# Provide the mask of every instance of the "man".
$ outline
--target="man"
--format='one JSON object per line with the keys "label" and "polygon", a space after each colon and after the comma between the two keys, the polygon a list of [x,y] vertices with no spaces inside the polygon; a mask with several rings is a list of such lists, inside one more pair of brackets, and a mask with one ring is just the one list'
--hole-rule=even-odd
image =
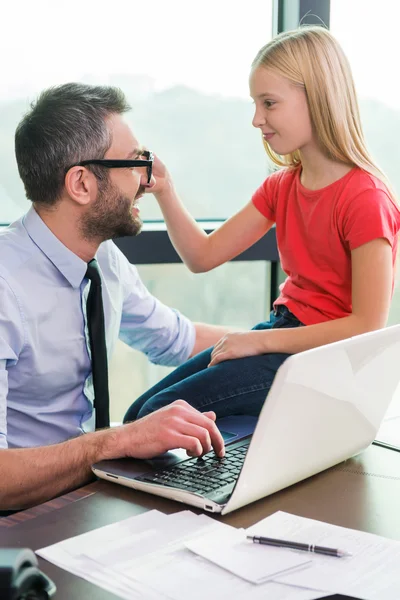
{"label": "man", "polygon": [[[15,144],[18,169],[32,206],[26,215],[0,234],[0,490],[0,510],[23,508],[41,502],[80,485],[89,479],[91,464],[100,460],[125,456],[148,458],[177,447],[185,448],[190,455],[199,455],[213,448],[218,455],[224,456],[223,440],[214,422],[215,413],[200,413],[181,400],[136,422],[112,429],[105,428],[95,432],[95,423],[108,422],[97,418],[108,413],[107,398],[100,408],[98,402],[107,387],[107,356],[101,331],[105,330],[107,353],[109,359],[118,336],[130,345],[143,351],[154,363],[176,365],[216,342],[227,330],[192,322],[152,297],[141,281],[136,270],[110,240],[118,236],[138,234],[141,226],[137,205],[145,190],[155,185],[151,153],[142,150],[122,116],[129,108],[121,91],[115,88],[68,84],[44,91],[16,130]],[[100,365],[103,346],[105,367]]]}

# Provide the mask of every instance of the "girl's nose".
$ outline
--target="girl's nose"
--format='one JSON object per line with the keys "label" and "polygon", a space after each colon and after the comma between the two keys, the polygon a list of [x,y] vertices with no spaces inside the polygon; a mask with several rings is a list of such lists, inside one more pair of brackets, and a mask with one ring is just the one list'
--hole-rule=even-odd
{"label": "girl's nose", "polygon": [[265,118],[259,110],[256,110],[252,121],[252,125],[256,128],[258,128],[265,124]]}

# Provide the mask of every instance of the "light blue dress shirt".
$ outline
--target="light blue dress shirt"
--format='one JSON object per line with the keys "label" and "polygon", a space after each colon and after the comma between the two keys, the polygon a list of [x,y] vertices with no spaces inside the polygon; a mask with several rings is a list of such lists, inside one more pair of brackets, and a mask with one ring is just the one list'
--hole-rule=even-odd
{"label": "light blue dress shirt", "polygon": [[[90,283],[85,277],[87,265],[56,238],[32,207],[27,214],[0,233],[0,448],[13,447],[32,447],[60,442],[94,429],[93,390],[86,315],[86,300]],[[152,362],[164,365],[177,365],[186,360],[192,351],[195,340],[194,325],[178,312],[164,305],[150,294],[140,279],[136,269],[112,242],[108,241],[100,246],[96,255],[103,282],[103,298],[108,355],[110,359],[118,337],[132,347],[145,353]]]}

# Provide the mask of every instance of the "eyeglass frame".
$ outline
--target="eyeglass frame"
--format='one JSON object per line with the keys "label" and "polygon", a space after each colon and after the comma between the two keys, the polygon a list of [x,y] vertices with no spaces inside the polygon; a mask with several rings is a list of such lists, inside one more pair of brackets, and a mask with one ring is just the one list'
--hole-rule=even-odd
{"label": "eyeglass frame", "polygon": [[93,165],[102,166],[106,168],[118,168],[141,167],[147,167],[147,183],[149,184],[151,180],[154,158],[153,152],[146,150],[141,151],[141,155],[146,157],[146,160],[132,159],[92,159],[81,161],[72,165],[66,169],[66,172],[73,167],[78,166],[82,166]]}

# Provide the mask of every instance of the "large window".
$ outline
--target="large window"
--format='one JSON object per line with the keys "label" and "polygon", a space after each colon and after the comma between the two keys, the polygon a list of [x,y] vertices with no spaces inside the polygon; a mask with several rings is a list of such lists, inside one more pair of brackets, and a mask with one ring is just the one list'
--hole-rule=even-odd
{"label": "large window", "polygon": [[[196,217],[226,217],[244,204],[266,173],[266,164],[259,133],[251,127],[252,110],[248,89],[249,68],[257,50],[271,38],[272,18],[272,0],[251,0],[244,5],[226,0],[205,0],[195,3],[184,0],[153,0],[149,3],[136,0],[121,0],[115,4],[90,0],[69,0],[66,4],[49,0],[38,0],[34,3],[22,2],[10,3],[0,39],[0,52],[2,57],[0,99],[0,222],[6,223],[21,215],[28,206],[18,175],[14,158],[13,138],[16,125],[29,102],[45,87],[70,81],[117,85],[125,91],[134,111],[128,118],[140,140],[159,154],[166,162],[188,207]],[[160,218],[160,213],[153,198],[145,197],[142,214],[146,218]]]}
{"label": "large window", "polygon": [[[391,0],[382,0],[378,3],[374,0],[331,0],[331,10],[330,29],[341,44],[350,61],[359,97],[363,126],[369,148],[375,159],[388,176],[400,199],[400,81],[395,68],[398,52],[398,24],[400,17],[400,4]],[[398,273],[390,317],[390,324],[400,322],[400,278]]]}

